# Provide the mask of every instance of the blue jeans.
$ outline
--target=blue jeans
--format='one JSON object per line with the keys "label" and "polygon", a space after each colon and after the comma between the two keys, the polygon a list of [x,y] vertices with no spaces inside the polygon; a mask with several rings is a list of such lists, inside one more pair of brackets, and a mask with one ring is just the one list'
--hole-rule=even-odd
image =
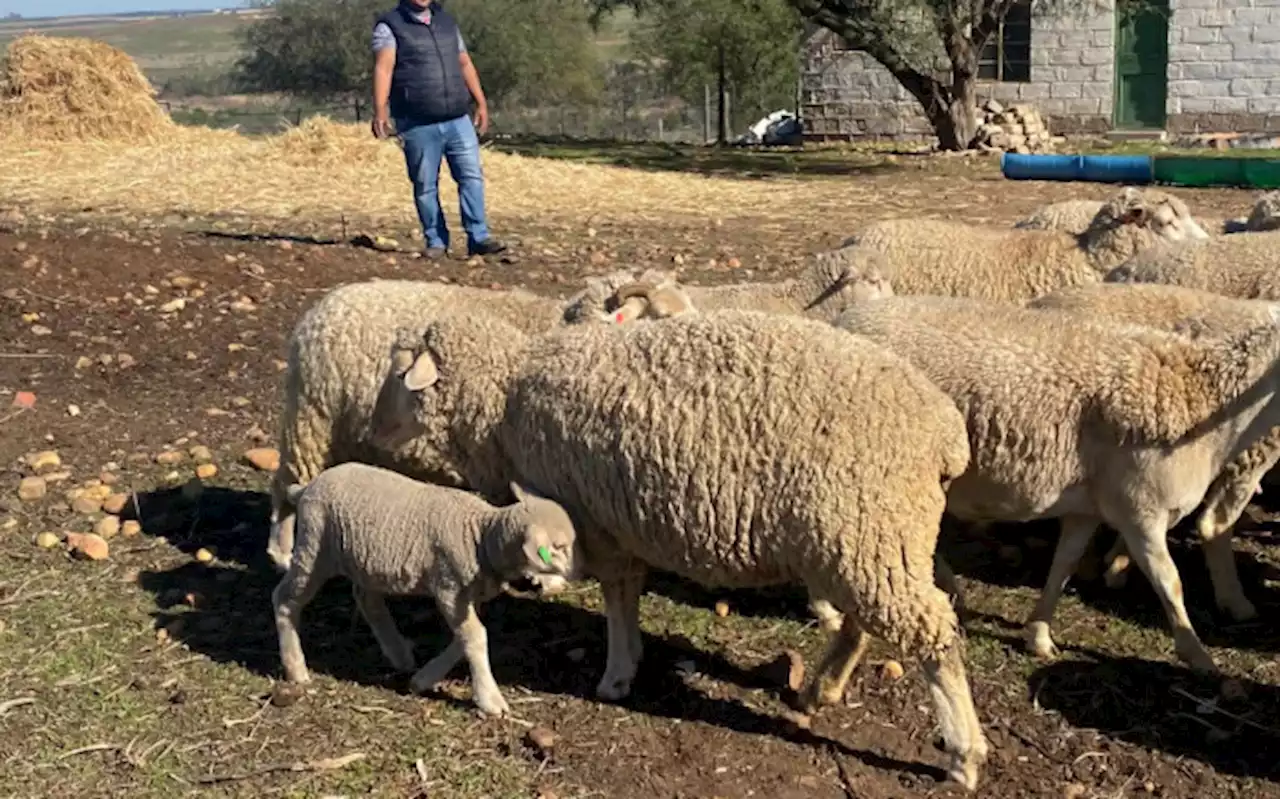
{"label": "blue jeans", "polygon": [[429,124],[416,124],[406,120],[395,120],[396,129],[401,132],[408,175],[413,184],[415,203],[427,246],[449,248],[449,234],[438,194],[438,181],[442,156],[447,162],[451,176],[458,185],[462,223],[466,232],[469,252],[474,245],[486,240],[490,236],[485,216],[484,183],[479,156],[479,141],[471,119],[464,115],[453,120]]}

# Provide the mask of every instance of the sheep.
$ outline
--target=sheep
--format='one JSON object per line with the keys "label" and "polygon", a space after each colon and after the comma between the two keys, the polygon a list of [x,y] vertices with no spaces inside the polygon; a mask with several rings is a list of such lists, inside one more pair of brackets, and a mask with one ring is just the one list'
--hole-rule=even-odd
{"label": "sheep", "polygon": [[876,251],[848,248],[815,254],[808,265],[796,277],[776,282],[740,283],[713,286],[677,285],[674,273],[648,269],[638,280],[617,289],[605,306],[630,318],[644,309],[651,318],[664,318],[689,310],[694,306],[701,310],[739,309],[801,315],[828,321],[836,316],[847,305],[893,295],[892,278],[887,259]]}
{"label": "sheep", "polygon": [[[583,548],[585,573],[601,581],[608,625],[608,656],[596,695],[613,701],[629,694],[642,654],[638,602],[648,568],[664,569],[706,586],[753,587],[797,582],[844,614],[842,626],[798,703],[803,717],[838,699],[873,634],[922,659],[950,757],[948,775],[972,790],[988,750],[965,679],[962,635],[946,594],[934,585],[932,564],[948,480],[966,470],[969,455],[964,425],[956,406],[918,371],[880,347],[814,320],[758,312],[726,311],[680,315],[659,324],[573,327],[540,334],[521,345],[519,332],[491,317],[437,317],[412,352],[391,354],[387,378],[398,401],[384,403],[373,427],[392,444],[412,435],[439,441],[466,435],[478,457],[470,482],[498,491],[505,480],[516,480],[561,503],[574,518]],[[516,364],[498,397],[472,398],[447,429],[438,422],[441,406],[458,403],[459,382],[476,353],[505,349],[504,361]]]}
{"label": "sheep", "polygon": [[509,486],[517,502],[501,509],[466,491],[418,482],[391,470],[350,461],[325,469],[309,485],[290,485],[287,498],[296,506],[296,548],[288,569],[272,593],[282,666],[290,683],[310,682],[296,625],[302,610],[326,582],[338,575],[351,581],[356,602],[387,660],[400,672],[414,670],[413,644],[399,632],[386,605],[384,596],[431,596],[454,636],[448,647],[414,674],[409,685],[415,692],[424,693],[436,685],[465,657],[469,663],[475,702],[483,714],[501,716],[510,710],[490,671],[486,631],[476,612],[478,607],[498,594],[502,581],[521,577],[536,580],[575,580],[577,573],[576,533],[570,517],[558,504],[515,483]]}
{"label": "sheep", "polygon": [[1098,282],[1106,271],[1126,258],[1161,241],[1176,241],[1208,237],[1193,221],[1181,199],[1160,191],[1125,188],[1107,201],[1095,217],[1089,229],[1079,236],[1056,230],[1028,230],[970,226],[963,223],[920,219],[896,219],[872,223],[844,242],[841,248],[854,246],[881,252],[889,259],[894,294],[926,294],[981,298],[1019,304],[1060,287]]}
{"label": "sheep", "polygon": [[1198,289],[1241,299],[1280,299],[1280,229],[1241,235],[1224,236],[1205,241],[1183,242],[1155,247],[1137,254],[1110,270],[1102,281],[1109,283],[1160,283]]}
{"label": "sheep", "polygon": [[1079,236],[1085,233],[1104,204],[1102,200],[1069,200],[1042,206],[1027,217],[1014,224],[1014,229],[1059,230]]}
{"label": "sheep", "polygon": [[1280,313],[1267,323],[1228,337],[1195,339],[1138,326],[1095,322],[1076,316],[965,298],[899,296],[847,309],[834,324],[884,345],[919,367],[958,404],[967,419],[972,456],[970,470],[954,481],[948,493],[947,510],[961,520],[1022,521],[1058,517],[1061,533],[1046,585],[1024,631],[1030,651],[1045,658],[1057,653],[1049,627],[1058,598],[1097,528],[1104,523],[1119,532],[1160,597],[1171,626],[1178,656],[1199,671],[1215,673],[1218,668],[1197,636],[1186,613],[1179,576],[1167,550],[1167,530],[1199,504],[1210,484],[1232,458],[1280,420],[1280,403],[1272,402],[1280,377]]}
{"label": "sheep", "polygon": [[408,324],[421,328],[437,310],[460,308],[496,316],[529,333],[559,325],[589,323],[604,317],[604,304],[616,287],[635,278],[630,272],[621,271],[588,280],[585,288],[566,301],[518,290],[500,291],[421,281],[380,280],[349,284],[335,288],[304,313],[292,332],[284,383],[284,408],[279,429],[280,464],[272,481],[271,531],[267,551],[277,570],[286,569],[292,545],[291,510],[285,495],[289,484],[307,482],[327,466],[354,459],[394,469],[415,478],[457,487],[465,487],[449,453],[409,449],[391,452],[372,444],[366,432],[384,375],[385,357],[398,329]]}
{"label": "sheep", "polygon": [[[1082,314],[1089,318],[1144,325],[1174,332],[1187,332],[1195,335],[1228,334],[1267,323],[1280,309],[1280,304],[1255,300],[1241,300],[1188,288],[1155,284],[1102,283],[1062,290],[1034,300],[1026,307]],[[1256,617],[1256,608],[1246,597],[1238,575],[1230,543],[1230,532],[1254,493],[1262,476],[1280,457],[1280,428],[1273,428],[1230,461],[1208,489],[1196,525],[1213,587],[1217,607],[1239,622]],[[1120,587],[1129,562],[1123,538],[1118,538],[1105,559],[1110,563],[1104,577],[1110,587]]]}
{"label": "sheep", "polygon": [[1271,191],[1260,196],[1256,201],[1244,225],[1246,230],[1256,232],[1264,232],[1280,229],[1280,191]]}

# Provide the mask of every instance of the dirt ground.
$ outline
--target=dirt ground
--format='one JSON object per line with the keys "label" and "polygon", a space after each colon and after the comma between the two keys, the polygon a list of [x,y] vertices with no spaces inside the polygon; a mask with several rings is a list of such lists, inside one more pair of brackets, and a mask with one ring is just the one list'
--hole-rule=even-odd
{"label": "dirt ground", "polygon": [[[823,640],[793,591],[713,593],[665,576],[652,579],[642,607],[647,659],[632,697],[616,706],[592,696],[604,659],[604,625],[594,584],[549,601],[503,596],[486,609],[494,671],[515,710],[515,720],[481,720],[471,711],[465,669],[440,694],[417,698],[383,660],[342,584],[336,581],[307,609],[301,635],[316,680],[296,703],[270,701],[280,673],[269,595],[276,577],[265,561],[267,475],[241,459],[248,448],[274,445],[285,337],[301,312],[334,284],[378,276],[440,279],[568,294],[583,275],[620,265],[669,266],[678,253],[689,281],[779,278],[845,235],[797,215],[725,222],[675,220],[663,228],[612,226],[602,219],[550,241],[534,222],[507,221],[498,230],[518,243],[509,259],[431,266],[409,255],[285,238],[239,238],[224,229],[134,229],[91,217],[36,218],[9,208],[0,248],[0,794],[14,797],[177,796],[611,797],[882,799],[960,794],[943,783],[933,714],[915,662],[895,681],[881,666],[892,654],[879,646],[855,676],[844,705],[821,714],[806,734],[780,720],[783,696],[767,664],[786,646],[816,658]],[[1264,505],[1251,509],[1234,542],[1247,590],[1261,609],[1261,622],[1234,626],[1216,614],[1200,554],[1180,533],[1174,536],[1194,625],[1247,698],[1221,699],[1219,686],[1176,665],[1158,601],[1138,574],[1119,592],[1078,579],[1059,609],[1054,632],[1064,655],[1044,663],[1024,653],[1018,634],[1046,575],[1054,529],[1014,528],[983,539],[949,535],[943,543],[977,616],[968,625],[970,683],[993,749],[978,796],[1093,798],[1280,797],[1280,671],[1273,513]],[[141,522],[141,535],[115,535],[106,561],[85,561],[32,543],[39,532],[88,532],[103,515],[67,492],[96,484],[138,494],[121,515]],[[1045,200],[1105,194],[1101,188],[973,180],[968,201],[1007,224]],[[886,209],[934,214],[923,172],[861,178],[882,183]],[[427,603],[399,601],[392,607],[423,658],[448,639]],[[1246,191],[1180,191],[1196,212],[1214,221],[1248,210]],[[56,450],[46,497],[22,502],[17,493],[28,453]],[[206,446],[218,473],[197,481],[192,446]],[[555,731],[554,746],[539,750],[525,740],[532,724]],[[12,406],[23,390],[37,396],[29,411]]]}

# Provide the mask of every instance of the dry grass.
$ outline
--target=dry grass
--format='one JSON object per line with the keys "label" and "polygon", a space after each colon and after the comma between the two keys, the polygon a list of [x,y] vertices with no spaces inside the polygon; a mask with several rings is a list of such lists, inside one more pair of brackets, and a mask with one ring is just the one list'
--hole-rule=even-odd
{"label": "dry grass", "polygon": [[31,142],[105,141],[155,142],[170,134],[176,126],[154,100],[154,89],[126,53],[102,42],[87,39],[29,35],[17,39],[9,46],[0,80],[0,136]]}

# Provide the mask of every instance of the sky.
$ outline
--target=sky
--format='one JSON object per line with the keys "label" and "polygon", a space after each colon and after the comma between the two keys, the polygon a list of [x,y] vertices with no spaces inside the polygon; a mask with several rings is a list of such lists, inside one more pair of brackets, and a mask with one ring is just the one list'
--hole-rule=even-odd
{"label": "sky", "polygon": [[157,10],[198,10],[245,5],[241,0],[0,0],[0,18],[14,12],[26,17],[35,17],[114,13]]}

